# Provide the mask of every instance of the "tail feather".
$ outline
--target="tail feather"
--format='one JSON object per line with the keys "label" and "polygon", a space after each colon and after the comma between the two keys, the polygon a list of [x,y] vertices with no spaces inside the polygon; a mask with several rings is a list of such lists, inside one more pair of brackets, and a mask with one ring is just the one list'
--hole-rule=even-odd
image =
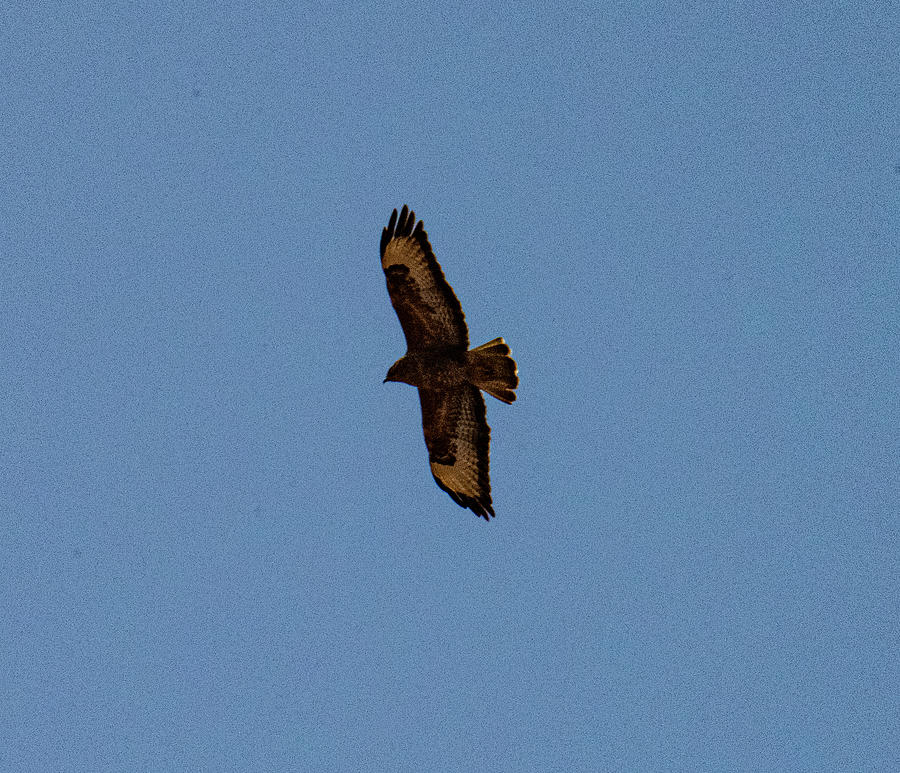
{"label": "tail feather", "polygon": [[510,349],[503,338],[496,338],[468,352],[469,378],[474,385],[496,398],[506,403],[512,403],[516,400],[515,390],[518,385],[517,365],[510,355]]}

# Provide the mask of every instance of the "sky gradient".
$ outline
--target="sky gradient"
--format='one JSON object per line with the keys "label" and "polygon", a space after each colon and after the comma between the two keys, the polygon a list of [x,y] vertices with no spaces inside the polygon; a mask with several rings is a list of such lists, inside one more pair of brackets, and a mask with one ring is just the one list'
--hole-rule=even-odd
{"label": "sky gradient", "polygon": [[[77,9],[15,1],[1,9],[0,234],[0,770],[886,771],[899,769],[900,598],[900,172],[900,13],[888,3],[566,3],[547,11],[516,4],[186,4],[146,10],[130,3],[78,4]],[[473,346],[502,334],[517,360],[522,384],[512,407],[488,398],[495,519],[487,523],[455,505],[430,479],[415,389],[381,380],[406,347],[377,260],[381,228],[402,203],[415,208],[466,314]]]}

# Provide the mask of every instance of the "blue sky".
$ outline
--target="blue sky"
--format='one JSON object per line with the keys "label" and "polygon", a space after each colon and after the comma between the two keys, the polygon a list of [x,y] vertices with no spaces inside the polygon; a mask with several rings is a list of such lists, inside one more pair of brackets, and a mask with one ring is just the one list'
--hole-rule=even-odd
{"label": "blue sky", "polygon": [[[6,4],[0,12],[3,65],[0,210],[0,514],[0,770],[884,771],[899,768],[900,453],[900,235],[899,12],[886,3],[565,3],[548,11],[525,5],[384,4],[223,5]],[[488,524],[457,506],[431,481],[414,389],[381,380],[406,347],[378,265],[378,239],[392,209],[406,203],[417,211],[466,313],[474,345],[502,334],[520,365],[519,401],[510,407],[489,398],[495,520]]]}

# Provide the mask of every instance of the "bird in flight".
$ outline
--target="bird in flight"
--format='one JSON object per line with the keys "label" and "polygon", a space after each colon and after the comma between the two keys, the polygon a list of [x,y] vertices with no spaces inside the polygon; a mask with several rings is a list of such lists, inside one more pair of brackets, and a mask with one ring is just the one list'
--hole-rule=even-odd
{"label": "bird in flight", "polygon": [[380,252],[390,298],[401,324],[407,343],[407,353],[390,367],[385,381],[403,382],[419,388],[423,427],[431,471],[436,482],[459,505],[488,520],[495,515],[492,505],[489,475],[489,449],[490,431],[481,390],[508,404],[515,400],[518,383],[517,367],[503,338],[497,338],[470,351],[467,325],[459,302],[435,257],[422,221],[416,222],[415,214],[404,205],[399,214],[395,208],[381,237]]}

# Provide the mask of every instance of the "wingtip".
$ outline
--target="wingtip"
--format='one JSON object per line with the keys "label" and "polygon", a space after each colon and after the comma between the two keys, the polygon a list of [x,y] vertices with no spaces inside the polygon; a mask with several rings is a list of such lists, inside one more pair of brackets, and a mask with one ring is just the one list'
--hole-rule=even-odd
{"label": "wingtip", "polygon": [[382,254],[387,245],[393,238],[415,236],[420,238],[425,236],[424,227],[424,223],[421,221],[416,222],[416,216],[414,211],[404,204],[399,211],[395,208],[392,213],[387,227],[383,230],[382,239]]}
{"label": "wingtip", "polygon": [[398,219],[398,212],[396,207],[392,212],[387,226],[383,230],[380,245],[380,254],[383,259],[387,245],[394,237]]}
{"label": "wingtip", "polygon": [[489,495],[486,501],[467,497],[465,502],[460,504],[464,507],[466,507],[473,511],[477,516],[489,521],[491,517],[495,517],[495,515]]}
{"label": "wingtip", "polygon": [[412,233],[415,222],[415,212],[409,208],[405,203],[401,209],[397,223],[396,232],[396,236],[408,236]]}
{"label": "wingtip", "polygon": [[440,489],[446,492],[456,504],[465,509],[470,509],[476,516],[489,521],[491,517],[496,517],[493,509],[489,491],[481,500],[474,497],[454,491],[446,485],[432,472],[433,479]]}

